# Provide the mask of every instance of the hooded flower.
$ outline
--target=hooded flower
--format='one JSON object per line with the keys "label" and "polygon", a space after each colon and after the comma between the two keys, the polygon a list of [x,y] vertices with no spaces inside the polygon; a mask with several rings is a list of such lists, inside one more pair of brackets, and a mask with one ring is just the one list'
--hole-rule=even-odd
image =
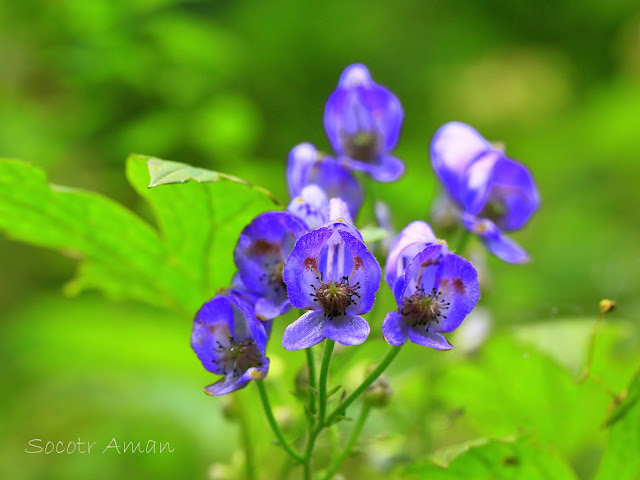
{"label": "hooded flower", "polygon": [[465,259],[448,251],[446,245],[424,241],[433,234],[425,222],[413,222],[399,234],[391,250],[387,264],[386,278],[396,298],[398,310],[387,314],[383,322],[382,331],[387,342],[392,345],[402,345],[409,339],[414,343],[440,350],[445,350],[453,348],[442,334],[455,330],[476,305],[480,297],[477,273],[474,267]]}
{"label": "hooded flower", "polygon": [[234,295],[216,296],[203,305],[195,316],[191,339],[191,346],[206,370],[225,377],[213,384],[205,387],[205,392],[211,395],[223,395],[245,387],[249,380],[259,380],[265,377],[268,371],[269,359],[265,357],[266,333],[264,325],[254,317],[250,305]]}
{"label": "hooded flower", "polygon": [[237,267],[241,282],[245,287],[255,298],[255,315],[262,320],[269,320],[285,313],[291,308],[283,278],[283,269],[285,261],[298,239],[308,231],[306,225],[299,219],[288,212],[266,212],[257,216],[241,233],[234,251],[234,260]]}
{"label": "hooded flower", "polygon": [[431,156],[433,167],[448,193],[465,214],[463,223],[469,230],[478,235],[493,254],[510,263],[519,263],[529,260],[526,252],[511,240],[501,234],[499,230],[512,231],[522,228],[528,221],[539,206],[539,195],[531,174],[523,165],[506,157],[502,151],[494,147],[488,142],[473,128],[463,123],[451,122],[441,127],[434,136],[431,146]]}
{"label": "hooded flower", "polygon": [[339,199],[332,199],[330,207],[330,222],[300,238],[286,262],[284,269],[284,279],[292,306],[296,308],[310,310],[285,329],[282,344],[288,350],[298,350],[313,346],[328,338],[344,345],[355,345],[363,343],[369,335],[370,326],[360,315],[371,310],[381,277],[381,270],[375,258],[367,249],[358,231],[350,224],[346,205]]}
{"label": "hooded flower", "polygon": [[351,171],[333,158],[318,152],[314,145],[307,143],[302,143],[293,148],[290,153],[288,160],[287,177],[290,195],[294,198],[302,195],[303,188],[308,185],[315,184],[325,192],[327,197],[340,197],[347,203],[351,216],[355,218],[362,203],[363,193],[359,183]]}
{"label": "hooded flower", "polygon": [[331,145],[339,157],[345,160],[351,168],[363,171],[379,181],[388,182],[396,180],[403,174],[405,168],[402,161],[390,155],[397,143],[403,119],[403,110],[397,97],[384,87],[373,81],[366,66],[359,64],[353,64],[345,69],[340,78],[337,89],[330,96],[325,107],[324,126]]}

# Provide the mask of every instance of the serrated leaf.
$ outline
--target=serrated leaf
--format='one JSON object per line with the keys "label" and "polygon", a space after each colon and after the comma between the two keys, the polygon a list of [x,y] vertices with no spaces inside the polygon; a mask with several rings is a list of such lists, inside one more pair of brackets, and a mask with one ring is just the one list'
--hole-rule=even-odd
{"label": "serrated leaf", "polygon": [[403,478],[419,480],[465,480],[469,479],[478,480],[574,480],[576,477],[574,473],[554,452],[538,446],[526,439],[513,440],[495,440],[489,441],[482,445],[465,447],[460,455],[454,458],[448,466],[444,467],[431,463],[413,465],[407,468]]}
{"label": "serrated leaf", "polygon": [[[13,160],[0,160],[0,229],[13,239],[39,246],[59,250],[81,260],[76,276],[66,287],[66,293],[75,294],[87,289],[97,289],[115,299],[132,299],[190,314],[215,293],[216,288],[227,285],[233,272],[232,251],[240,231],[256,214],[274,208],[273,196],[234,177],[198,169],[201,178],[226,180],[204,185],[194,183],[148,190],[147,160],[153,160],[155,172],[165,171],[162,160],[134,154],[127,162],[127,175],[130,182],[152,207],[159,226],[159,231],[118,203],[98,194],[49,184],[43,171],[26,163]],[[175,168],[172,177],[178,184],[180,179]],[[179,164],[187,172],[190,166]]]}
{"label": "serrated leaf", "polygon": [[606,480],[610,479],[623,480],[637,480],[640,476],[640,371],[633,376],[627,395],[614,411],[610,420],[609,441],[601,461],[595,480]]}
{"label": "serrated leaf", "polygon": [[235,176],[195,167],[183,163],[170,161],[134,154],[130,158],[141,158],[146,159],[150,176],[150,180],[148,186],[150,188],[162,185],[186,183],[193,180],[199,183],[216,183],[222,180],[247,186],[267,196],[277,205],[282,205],[280,201],[267,190],[259,186],[254,185],[245,180]]}

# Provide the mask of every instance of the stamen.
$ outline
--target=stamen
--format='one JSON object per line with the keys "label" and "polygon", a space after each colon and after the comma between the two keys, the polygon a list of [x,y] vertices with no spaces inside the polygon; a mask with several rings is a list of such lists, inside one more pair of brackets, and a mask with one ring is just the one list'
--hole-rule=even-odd
{"label": "stamen", "polygon": [[262,354],[258,348],[254,340],[246,339],[238,342],[231,337],[228,337],[228,345],[225,345],[216,339],[216,347],[212,350],[217,354],[212,361],[225,375],[231,372],[235,376],[239,377],[247,370],[252,367],[259,368],[262,364]]}
{"label": "stamen", "polygon": [[410,296],[404,299],[401,307],[398,312],[404,316],[407,322],[413,326],[425,326],[427,332],[434,323],[437,324],[443,319],[448,318],[443,314],[450,307],[450,302],[445,302],[442,293],[433,288],[428,295],[425,293],[424,288],[420,287]]}

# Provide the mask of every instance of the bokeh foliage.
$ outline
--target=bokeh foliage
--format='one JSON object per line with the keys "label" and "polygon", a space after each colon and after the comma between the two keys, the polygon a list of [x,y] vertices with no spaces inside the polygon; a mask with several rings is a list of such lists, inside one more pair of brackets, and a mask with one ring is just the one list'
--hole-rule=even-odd
{"label": "bokeh foliage", "polygon": [[[427,144],[438,125],[453,119],[471,123],[488,138],[506,142],[507,153],[530,167],[540,186],[544,207],[517,239],[533,254],[533,264],[517,268],[489,259],[493,282],[481,301],[491,311],[495,332],[479,353],[404,351],[389,373],[397,398],[385,411],[375,412],[364,433],[363,454],[346,463],[345,472],[376,475],[391,467],[398,475],[406,461],[427,461],[433,452],[484,437],[501,438],[522,433],[536,437],[530,444],[566,458],[580,478],[625,478],[619,469],[621,453],[607,449],[600,471],[597,466],[610,432],[610,447],[634,445],[627,432],[637,429],[637,410],[632,394],[619,406],[629,413],[605,430],[611,398],[594,382],[576,385],[599,298],[615,297],[620,307],[597,336],[593,371],[618,393],[626,388],[637,366],[640,262],[637,182],[640,114],[640,10],[633,0],[573,2],[485,1],[464,5],[441,1],[355,2],[175,2],[163,0],[41,2],[3,2],[0,20],[0,156],[20,158],[46,170],[53,183],[99,192],[125,206],[98,199],[119,218],[140,214],[137,227],[162,259],[170,246],[187,269],[194,269],[211,219],[201,198],[206,187],[195,182],[146,190],[146,172],[130,164],[126,180],[124,159],[134,151],[234,174],[273,191],[283,201],[287,201],[283,170],[287,152],[296,143],[307,140],[328,149],[321,122],[324,103],[344,66],[357,60],[366,63],[377,80],[392,89],[404,104],[406,119],[397,154],[407,162],[408,173],[399,183],[369,187],[393,206],[397,228],[426,215],[438,188],[427,159]],[[115,304],[91,293],[64,300],[59,287],[75,275],[76,260],[0,238],[1,368],[6,393],[1,400],[2,464],[14,478],[202,478],[211,462],[242,464],[233,454],[237,431],[218,413],[222,402],[205,397],[198,388],[212,381],[189,349],[190,314],[170,313],[128,302]],[[72,440],[79,436],[107,443],[110,438],[170,440],[180,449],[166,457],[47,457],[22,453],[29,438]],[[383,350],[378,321],[392,301],[383,285],[380,305],[370,316],[373,340],[336,358],[336,379],[351,387],[368,363],[378,360]],[[290,403],[293,375],[303,356],[287,353],[274,340],[269,384],[277,404]],[[180,302],[193,311],[222,280],[184,290],[180,278],[167,274],[170,290],[184,297]],[[114,281],[112,296],[151,300],[150,284],[164,276],[151,268],[152,282],[134,287]],[[278,448],[265,442],[257,448],[271,460],[265,468],[279,468],[284,459]],[[172,213],[173,195],[192,206],[183,217],[155,223]],[[272,438],[258,412],[251,410],[259,438]],[[43,210],[55,207],[38,178],[44,204],[29,196]],[[230,262],[230,245],[211,261]],[[256,401],[252,391],[241,392],[246,405]],[[127,238],[125,229],[112,232],[114,242]],[[136,250],[137,244],[123,241],[116,248]],[[71,239],[61,223],[59,238]],[[63,193],[96,199],[92,193]]]}

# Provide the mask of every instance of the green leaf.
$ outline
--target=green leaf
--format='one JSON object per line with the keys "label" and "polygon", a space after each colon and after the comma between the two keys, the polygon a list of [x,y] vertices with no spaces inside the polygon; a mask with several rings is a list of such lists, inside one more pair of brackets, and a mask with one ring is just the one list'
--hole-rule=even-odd
{"label": "green leaf", "polygon": [[573,480],[577,477],[568,466],[553,452],[538,446],[526,438],[513,441],[508,440],[504,441],[493,440],[479,446],[469,446],[446,467],[440,466],[433,463],[412,465],[406,469],[404,478],[432,480],[532,480]]}
{"label": "green leaf", "polygon": [[612,479],[621,480],[637,480],[640,476],[640,372],[637,372],[632,380],[626,396],[619,406],[614,411],[609,421],[610,428],[609,441],[601,461],[595,480],[604,480]]}
{"label": "green leaf", "polygon": [[585,448],[593,448],[605,417],[594,415],[606,406],[608,398],[598,385],[588,382],[578,385],[575,380],[577,376],[569,372],[537,348],[503,334],[492,339],[484,345],[478,357],[445,370],[436,389],[437,395],[450,409],[461,409],[465,412],[461,420],[469,425],[477,434],[498,438],[510,435],[517,431],[534,432],[544,444],[552,445],[565,455],[572,455]]}
{"label": "green leaf", "polygon": [[[263,190],[234,177],[140,155],[133,155],[127,161],[127,176],[133,187],[152,207],[159,227],[159,231],[119,204],[98,194],[49,184],[43,171],[26,163],[13,160],[0,160],[0,229],[11,238],[38,246],[59,250],[81,262],[76,276],[64,289],[69,294],[76,294],[87,289],[96,289],[115,299],[133,299],[191,314],[219,288],[228,284],[234,271],[232,252],[240,231],[254,216],[275,206],[273,196]],[[148,190],[150,170],[152,178],[151,184],[183,183],[192,178],[208,183],[204,185],[194,183]]]}

